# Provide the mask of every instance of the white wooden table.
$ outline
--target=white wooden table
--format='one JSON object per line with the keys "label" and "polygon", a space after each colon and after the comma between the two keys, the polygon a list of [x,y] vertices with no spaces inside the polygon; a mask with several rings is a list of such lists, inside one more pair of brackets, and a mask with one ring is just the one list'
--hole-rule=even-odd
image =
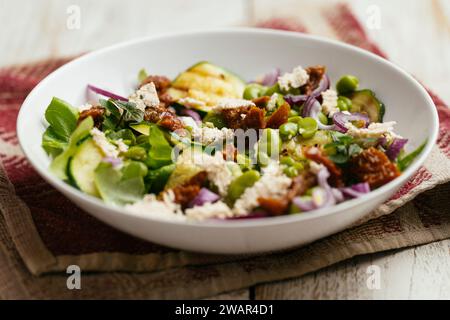
{"label": "white wooden table", "polygon": [[[134,0],[130,1],[112,0],[89,1],[85,0],[0,0],[0,49],[0,66],[28,62],[45,58],[71,55],[95,49],[132,38],[158,33],[233,25],[246,25],[283,11],[293,5],[311,4],[312,0],[285,0],[279,1],[257,0],[164,0]],[[378,298],[387,299],[432,298],[450,299],[450,239],[431,244],[358,257],[296,279],[261,285],[251,288],[218,296],[213,298],[262,299],[367,299]],[[368,7],[375,5],[380,9],[381,24],[379,29],[368,29],[369,34],[394,62],[410,72],[429,86],[446,101],[450,101],[450,0],[347,0],[361,21],[367,21]],[[368,290],[366,283],[365,269],[372,263],[381,267],[381,286],[379,290]],[[79,30],[76,16],[80,9]]]}

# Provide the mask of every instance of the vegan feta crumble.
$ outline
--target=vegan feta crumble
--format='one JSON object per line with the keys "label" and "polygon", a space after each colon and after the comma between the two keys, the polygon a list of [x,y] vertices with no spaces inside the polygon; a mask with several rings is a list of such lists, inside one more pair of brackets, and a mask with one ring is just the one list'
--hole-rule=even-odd
{"label": "vegan feta crumble", "polygon": [[159,106],[160,102],[156,88],[154,82],[149,83],[144,85],[129,97],[129,101],[135,103],[140,110],[145,111],[145,107],[155,107]]}
{"label": "vegan feta crumble", "polygon": [[302,66],[298,66],[293,69],[291,73],[286,73],[279,77],[278,78],[278,83],[281,89],[287,91],[291,88],[299,88],[304,85],[306,84],[309,79],[309,75],[306,70],[301,67]]}
{"label": "vegan feta crumble", "polygon": [[335,113],[340,111],[338,107],[337,108],[338,102],[338,96],[336,91],[331,89],[329,89],[321,93],[322,99],[323,99],[322,106],[322,112],[329,117],[332,117]]}

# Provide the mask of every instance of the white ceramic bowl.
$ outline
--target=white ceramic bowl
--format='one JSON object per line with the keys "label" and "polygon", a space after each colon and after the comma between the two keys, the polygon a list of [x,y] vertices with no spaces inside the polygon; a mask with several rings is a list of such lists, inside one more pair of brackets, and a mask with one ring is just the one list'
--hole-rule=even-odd
{"label": "white ceramic bowl", "polygon": [[[408,74],[389,62],[375,55],[352,46],[316,37],[287,32],[251,29],[227,29],[204,32],[184,33],[152,37],[128,42],[90,53],[65,65],[44,79],[30,94],[20,110],[17,127],[20,144],[28,159],[43,178],[69,198],[77,205],[106,223],[138,237],[160,244],[193,251],[216,253],[249,253],[281,249],[301,245],[342,230],[375,208],[394,194],[422,164],[429,153],[437,136],[438,120],[433,102],[421,85]],[[306,66],[318,64],[326,65],[333,84],[343,74],[354,74],[361,80],[361,87],[372,88],[386,105],[385,121],[394,120],[398,122],[396,129],[398,133],[409,139],[408,149],[412,150],[428,138],[428,142],[423,152],[409,168],[397,179],[361,198],[345,202],[336,206],[302,214],[251,220],[196,222],[170,222],[130,214],[119,208],[106,205],[99,199],[87,195],[54,177],[48,170],[50,160],[41,147],[41,136],[45,129],[43,118],[44,112],[52,97],[57,96],[77,106],[85,102],[86,85],[90,83],[125,96],[134,88],[138,70],[144,67],[152,74],[160,74],[172,77],[199,60],[207,60],[230,69],[248,80],[276,66],[286,70],[298,65]]]}

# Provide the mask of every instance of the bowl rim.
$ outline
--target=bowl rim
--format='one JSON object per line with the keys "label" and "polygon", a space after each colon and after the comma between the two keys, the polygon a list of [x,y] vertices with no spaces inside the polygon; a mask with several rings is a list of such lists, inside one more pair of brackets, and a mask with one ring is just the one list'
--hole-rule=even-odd
{"label": "bowl rim", "polygon": [[[403,69],[389,61],[367,50],[335,40],[316,35],[302,34],[297,32],[244,27],[229,27],[227,28],[213,28],[206,30],[198,30],[169,33],[165,33],[129,40],[87,53],[63,65],[45,77],[30,93],[20,107],[16,125],[19,144],[27,159],[35,170],[49,183],[59,191],[70,194],[82,202],[86,202],[92,206],[106,210],[111,214],[147,220],[156,223],[165,223],[182,226],[187,226],[203,228],[252,228],[277,225],[315,219],[345,211],[353,208],[365,202],[387,193],[403,184],[418,170],[430,153],[438,137],[439,122],[436,107],[427,91],[418,81]],[[27,149],[25,142],[27,134],[22,124],[27,117],[26,110],[35,96],[40,95],[40,88],[53,78],[72,66],[95,57],[104,53],[136,44],[153,41],[164,38],[176,38],[186,36],[199,36],[231,34],[246,34],[250,35],[267,35],[285,37],[301,41],[310,41],[335,46],[355,52],[375,61],[386,65],[399,73],[419,91],[427,103],[427,108],[431,111],[433,124],[432,131],[421,154],[400,176],[381,187],[359,198],[349,200],[331,207],[318,209],[306,213],[256,219],[216,220],[193,221],[187,220],[175,220],[156,218],[151,216],[137,215],[129,212],[120,207],[107,204],[100,199],[86,194],[56,177],[48,170],[33,160],[32,151]]]}

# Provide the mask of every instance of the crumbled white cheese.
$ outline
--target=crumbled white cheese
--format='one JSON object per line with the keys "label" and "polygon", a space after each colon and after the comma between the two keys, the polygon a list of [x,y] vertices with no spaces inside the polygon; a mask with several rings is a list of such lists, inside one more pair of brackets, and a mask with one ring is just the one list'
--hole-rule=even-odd
{"label": "crumbled white cheese", "polygon": [[93,105],[89,103],[85,103],[85,104],[79,106],[78,109],[78,110],[80,113],[87,110],[91,109],[93,106]]}
{"label": "crumbled white cheese", "polygon": [[155,107],[159,106],[160,102],[156,88],[154,83],[152,82],[143,86],[137,90],[129,97],[129,101],[135,103],[140,110],[145,111],[145,107]]}
{"label": "crumbled white cheese", "polygon": [[223,98],[219,100],[217,104],[214,108],[214,110],[219,111],[225,109],[232,109],[242,107],[248,107],[255,106],[255,105],[252,101],[243,99],[227,98]]}
{"label": "crumbled white cheese", "polygon": [[114,141],[114,143],[117,147],[119,152],[122,153],[124,153],[128,151],[129,147],[129,146],[124,143],[122,139],[117,139],[119,140]]}
{"label": "crumbled white cheese", "polygon": [[214,203],[206,203],[201,206],[195,206],[191,208],[185,210],[186,218],[194,220],[202,220],[210,218],[218,218],[223,219],[228,218],[234,216],[232,211],[223,201],[219,201]]}
{"label": "crumbled white cheese", "polygon": [[161,219],[170,220],[179,220],[181,221],[186,219],[182,212],[180,205],[174,202],[175,198],[173,191],[170,190],[163,193],[162,200],[158,200],[154,194],[149,194],[145,196],[142,200],[130,205],[126,205],[125,208],[128,212],[141,216],[147,216]]}
{"label": "crumbled white cheese", "polygon": [[384,136],[393,136],[400,137],[393,132],[393,128],[396,123],[394,120],[389,122],[379,123],[372,123],[366,128],[358,128],[349,122],[345,124],[346,128],[348,129],[347,134],[353,137],[358,138],[378,138]]}
{"label": "crumbled white cheese", "polygon": [[192,130],[192,135],[194,140],[206,145],[212,144],[216,142],[225,141],[233,142],[234,130],[227,128],[223,128],[219,129],[215,127],[211,128],[206,126],[200,128],[198,127]]}
{"label": "crumbled white cheese", "polygon": [[94,127],[90,132],[92,136],[95,143],[103,153],[103,154],[107,157],[117,158],[119,155],[119,151],[117,147],[113,144],[109,142],[104,133],[98,129]]}
{"label": "crumbled white cheese", "polygon": [[288,91],[291,88],[298,88],[306,84],[309,79],[309,75],[306,70],[301,67],[302,66],[298,66],[293,69],[291,73],[286,73],[279,77],[278,78],[278,83],[281,89]]}
{"label": "crumbled white cheese", "polygon": [[266,110],[268,111],[272,111],[276,108],[277,104],[278,96],[280,96],[276,93],[274,93],[271,97],[266,106]]}
{"label": "crumbled white cheese", "polygon": [[195,99],[190,97],[186,97],[177,100],[178,103],[188,107],[201,107],[206,106],[206,103],[200,100]]}
{"label": "crumbled white cheese", "polygon": [[329,89],[321,93],[323,101],[322,104],[322,112],[326,115],[330,117],[332,117],[335,113],[340,111],[338,107],[337,108],[338,102],[338,97],[337,92],[331,89]]}
{"label": "crumbled white cheese", "polygon": [[192,117],[186,116],[182,116],[178,118],[183,122],[183,124],[187,127],[189,127],[194,130],[199,128],[199,127],[197,123]]}
{"label": "crumbled white cheese", "polygon": [[226,195],[229,185],[234,178],[232,171],[230,169],[230,165],[235,163],[230,161],[225,161],[221,152],[216,152],[214,156],[209,155],[205,153],[196,152],[192,152],[188,149],[183,152],[178,158],[177,163],[182,163],[191,164],[200,168],[207,173],[208,179],[210,181],[216,186],[221,196]]}
{"label": "crumbled white cheese", "polygon": [[286,195],[289,187],[291,183],[291,179],[282,173],[281,168],[279,170],[266,172],[252,187],[246,189],[239,199],[235,203],[233,209],[234,216],[240,216],[248,214],[253,209],[259,205],[258,199],[261,197],[276,198],[280,198]]}

